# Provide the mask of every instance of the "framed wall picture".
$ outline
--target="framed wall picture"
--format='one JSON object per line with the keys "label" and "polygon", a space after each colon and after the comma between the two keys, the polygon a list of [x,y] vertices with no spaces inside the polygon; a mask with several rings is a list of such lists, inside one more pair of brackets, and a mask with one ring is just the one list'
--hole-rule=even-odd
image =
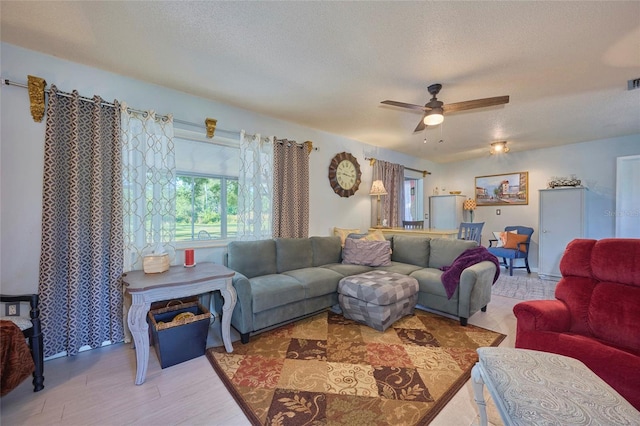
{"label": "framed wall picture", "polygon": [[528,205],[528,172],[511,173],[485,176],[475,177],[475,197],[477,206],[517,205]]}

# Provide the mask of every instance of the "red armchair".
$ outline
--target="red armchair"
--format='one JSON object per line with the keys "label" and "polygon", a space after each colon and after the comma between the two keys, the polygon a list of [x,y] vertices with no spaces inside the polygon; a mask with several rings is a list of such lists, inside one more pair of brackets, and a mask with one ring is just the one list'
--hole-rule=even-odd
{"label": "red armchair", "polygon": [[560,264],[562,275],[555,292],[556,300],[525,301],[514,306],[514,313],[517,319],[516,347],[560,354],[578,359],[616,390],[636,408],[640,410],[640,239],[604,239],[600,240],[576,239],[568,244]]}

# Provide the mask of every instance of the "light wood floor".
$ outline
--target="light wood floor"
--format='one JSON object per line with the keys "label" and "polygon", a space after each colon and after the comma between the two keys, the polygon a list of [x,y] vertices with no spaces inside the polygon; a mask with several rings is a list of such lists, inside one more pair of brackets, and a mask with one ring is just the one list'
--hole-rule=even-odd
{"label": "light wood floor", "polygon": [[[2,426],[19,425],[116,425],[138,424],[147,425],[249,425],[247,419],[216,374],[205,356],[200,357],[166,369],[161,369],[155,354],[151,348],[146,382],[140,386],[134,385],[135,369],[135,351],[129,344],[119,344],[81,353],[77,356],[56,359],[45,362],[45,389],[34,394],[29,379],[0,400],[0,422]],[[516,321],[511,309],[520,300],[493,296],[486,313],[479,312],[470,318],[469,323],[508,335],[500,346],[514,347]],[[470,382],[464,386],[433,421],[431,425],[474,425],[479,423]],[[489,419],[493,424],[502,424],[485,389],[485,397],[489,403],[488,409]]]}

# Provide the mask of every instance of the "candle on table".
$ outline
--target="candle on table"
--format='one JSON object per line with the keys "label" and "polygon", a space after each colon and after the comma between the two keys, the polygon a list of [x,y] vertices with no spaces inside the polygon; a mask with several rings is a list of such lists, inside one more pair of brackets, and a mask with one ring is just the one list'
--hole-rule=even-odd
{"label": "candle on table", "polygon": [[195,265],[194,250],[195,249],[185,249],[185,259],[184,266],[190,267]]}

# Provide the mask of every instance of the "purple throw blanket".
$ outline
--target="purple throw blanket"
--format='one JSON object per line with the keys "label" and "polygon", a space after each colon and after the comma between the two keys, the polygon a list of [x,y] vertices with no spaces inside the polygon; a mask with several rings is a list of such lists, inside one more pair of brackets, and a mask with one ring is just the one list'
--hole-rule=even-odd
{"label": "purple throw blanket", "polygon": [[441,280],[445,288],[449,300],[451,298],[460,282],[460,277],[464,269],[477,263],[484,261],[492,261],[496,266],[496,270],[493,282],[494,284],[496,282],[500,274],[499,262],[496,256],[488,252],[486,248],[482,246],[480,246],[466,250],[458,256],[450,266],[445,266],[440,269],[445,272],[441,275]]}

